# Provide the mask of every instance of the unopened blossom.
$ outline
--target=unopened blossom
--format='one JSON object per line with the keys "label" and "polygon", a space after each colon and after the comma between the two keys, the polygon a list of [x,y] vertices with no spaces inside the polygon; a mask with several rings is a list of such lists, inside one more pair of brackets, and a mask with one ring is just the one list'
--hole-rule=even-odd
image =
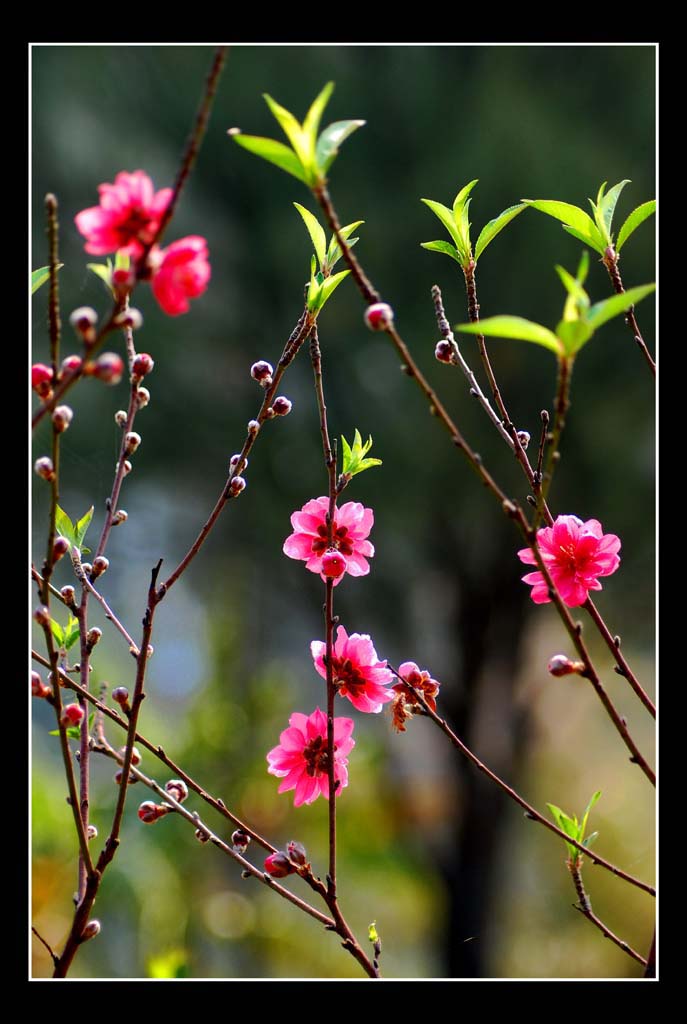
{"label": "unopened blossom", "polygon": [[75,218],[77,229],[87,239],[86,252],[96,255],[105,255],[121,249],[127,250],[132,256],[137,257],[146,245],[152,242],[158,230],[162,216],[172,197],[172,188],[166,188],[155,193],[151,179],[145,172],[138,170],[132,173],[121,172],[116,175],[114,184],[104,183],[99,186],[100,204],[82,211]]}
{"label": "unopened blossom", "polygon": [[190,307],[189,299],[199,297],[205,290],[211,275],[206,240],[199,236],[188,236],[173,243],[163,250],[155,246],[150,254],[149,261],[153,271],[151,282],[153,293],[164,312],[172,316],[188,312]]}
{"label": "unopened blossom", "polygon": [[[387,662],[378,660],[374,646],[369,635],[355,633],[348,636],[343,626],[339,625],[332,655],[332,679],[340,696],[347,697],[360,712],[379,713],[384,703],[393,699],[394,694],[387,688],[393,680],[393,674],[387,666]],[[326,680],[327,674],[326,657],[326,643],[314,640],[311,644],[311,651],[317,672]]]}
{"label": "unopened blossom", "polygon": [[324,496],[308,501],[300,511],[292,513],[291,522],[294,531],[284,542],[283,551],[289,557],[306,561],[306,568],[321,575],[322,579],[327,578],[323,571],[322,560],[327,551],[338,551],[345,559],[345,569],[339,577],[334,579],[335,586],[347,572],[354,577],[369,574],[370,568],[367,558],[374,556],[374,547],[367,539],[374,521],[373,511],[356,502],[349,502],[334,510],[334,521],[332,525],[332,545],[328,545],[328,533],[326,518],[330,500]]}
{"label": "unopened blossom", "polygon": [[[542,559],[564,603],[569,607],[581,606],[587,599],[589,591],[603,589],[598,578],[614,573],[620,564],[618,553],[622,543],[615,534],[604,535],[600,522],[594,519],[584,522],[574,515],[559,515],[551,527],[545,527],[537,531],[537,542]],[[551,602],[548,585],[541,570],[526,574],[521,580],[533,587],[531,594],[532,600],[538,604]],[[524,548],[517,552],[520,560],[527,565],[536,565],[535,557],[530,548]]]}
{"label": "unopened blossom", "polygon": [[[280,745],[274,748],[267,754],[268,772],[282,779],[278,791],[282,793],[295,789],[294,806],[311,803],[320,795],[329,798],[328,758],[327,747],[327,715],[317,707],[310,716],[296,712],[289,717],[289,727],[280,734]],[[351,736],[354,726],[353,720],[346,718],[334,718],[334,779],[337,784],[337,794],[348,784],[347,757],[355,743]]]}
{"label": "unopened blossom", "polygon": [[391,707],[393,727],[398,731],[405,731],[405,720],[412,715],[424,711],[412,689],[420,693],[431,710],[436,712],[436,699],[441,685],[429,675],[428,671],[419,669],[415,662],[405,662],[400,665],[398,673],[402,681],[393,686],[394,696]]}

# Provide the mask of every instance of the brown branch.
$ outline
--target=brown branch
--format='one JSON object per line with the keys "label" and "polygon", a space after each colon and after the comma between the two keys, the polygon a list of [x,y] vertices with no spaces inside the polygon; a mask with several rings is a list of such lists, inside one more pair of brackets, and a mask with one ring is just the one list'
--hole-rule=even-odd
{"label": "brown branch", "polygon": [[53,962],[53,965],[56,965],[58,959],[56,955],[49,944],[40,934],[32,924],[32,931],[47,950]]}
{"label": "brown branch", "polygon": [[632,958],[646,967],[648,962],[623,940],[614,934],[593,912],[591,902],[584,888],[580,866],[581,858],[576,861],[569,860],[568,865],[578,897],[579,903],[574,905],[576,909],[601,931],[604,936],[609,939]]}
{"label": "brown branch", "polygon": [[[638,346],[654,377],[656,376],[656,365],[644,341],[635,316],[634,305],[631,305],[625,315],[625,321],[631,331]],[[605,251],[602,261],[608,272],[616,294],[624,294],[625,291],[618,266],[619,256],[610,245]]]}
{"label": "brown branch", "polygon": [[616,672],[626,678],[632,689],[642,702],[655,720],[656,710],[655,706],[631,670],[621,651],[620,638],[612,636],[606,624],[589,595],[583,607],[588,611],[608,648],[611,652],[617,664]]}

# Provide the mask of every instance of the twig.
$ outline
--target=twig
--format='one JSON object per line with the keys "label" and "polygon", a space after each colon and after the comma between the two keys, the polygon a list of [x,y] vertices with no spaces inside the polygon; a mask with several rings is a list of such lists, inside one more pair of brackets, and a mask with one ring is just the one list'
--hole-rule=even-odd
{"label": "twig", "polygon": [[115,627],[128,643],[130,652],[136,657],[139,652],[138,647],[133,639],[112,610],[105,599],[92,584],[84,571],[78,552],[73,548],[72,555],[72,560],[77,577],[82,585],[98,602],[105,612],[106,618],[112,622]]}
{"label": "twig", "polygon": [[568,843],[574,846],[589,857],[596,864],[603,867],[618,877],[655,897],[655,888],[627,873],[573,839],[542,815],[512,788],[482,762],[458,737],[443,719],[429,707],[422,693],[405,680],[392,666],[387,665],[414,695],[424,712],[444,733],[455,747],[480,771],[503,790],[507,795],[525,810],[527,818],[542,825]]}
{"label": "twig", "polygon": [[551,434],[546,436],[549,447],[546,466],[543,473],[539,493],[539,501],[533,524],[536,528],[538,516],[542,515],[552,481],[554,469],[560,460],[560,442],[569,405],[569,397],[570,381],[573,363],[573,357],[559,356],[558,361],[558,377],[556,395],[554,406],[554,422]]}
{"label": "twig", "polygon": [[655,706],[631,670],[621,651],[620,638],[612,636],[606,624],[589,595],[583,607],[588,611],[617,664],[616,671],[627,679],[628,683],[655,720],[656,710]]}
{"label": "twig", "polygon": [[603,933],[604,937],[609,939],[632,958],[646,967],[648,962],[624,941],[614,934],[593,912],[591,902],[584,888],[579,859],[576,863],[570,858],[568,865],[575,887],[579,902],[573,906]]}
{"label": "twig", "polygon": [[[625,321],[632,332],[633,336],[653,375],[656,376],[656,364],[649,352],[640,330],[635,316],[634,305],[631,305],[625,315]],[[608,272],[616,294],[624,294],[625,290],[618,267],[619,257],[612,247],[607,247],[602,260]]]}
{"label": "twig", "polygon": [[56,955],[49,944],[40,934],[32,924],[32,931],[47,950],[53,962],[53,965],[56,965],[58,959]]}
{"label": "twig", "polygon": [[656,929],[654,928],[650,950],[648,956],[647,964],[644,976],[646,978],[654,978],[656,975]]}

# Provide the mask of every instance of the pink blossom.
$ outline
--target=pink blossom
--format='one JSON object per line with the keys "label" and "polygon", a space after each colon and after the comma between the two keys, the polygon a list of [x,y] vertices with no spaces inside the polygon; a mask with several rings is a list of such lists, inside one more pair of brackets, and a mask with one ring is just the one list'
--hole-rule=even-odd
{"label": "pink blossom", "polygon": [[[565,604],[570,607],[582,605],[587,600],[589,590],[602,590],[598,577],[607,576],[615,572],[621,562],[618,554],[621,544],[620,539],[614,534],[604,535],[600,522],[594,519],[583,522],[574,515],[559,515],[552,526],[537,530],[537,541],[543,561]],[[522,577],[523,581],[533,587],[531,594],[532,600],[537,604],[550,602],[548,586],[542,573],[537,570]],[[526,565],[536,565],[535,557],[529,548],[524,548],[517,552],[519,557]]]}
{"label": "pink blossom", "polygon": [[393,686],[394,695],[391,707],[392,719],[392,725],[398,731],[405,731],[405,720],[413,714],[426,713],[418,701],[413,689],[421,694],[432,711],[436,711],[436,698],[439,692],[440,684],[432,678],[427,670],[420,670],[415,662],[404,662],[399,667],[398,674],[402,681]]}
{"label": "pink blossom", "polygon": [[367,558],[374,556],[374,547],[367,539],[374,521],[373,511],[356,502],[349,502],[335,510],[332,531],[332,546],[328,548],[326,516],[330,500],[324,496],[308,501],[300,510],[292,514],[291,521],[294,531],[285,541],[283,551],[289,557],[306,561],[306,568],[321,575],[323,580],[327,578],[323,570],[323,557],[327,551],[338,551],[345,559],[345,568],[341,575],[333,581],[338,584],[346,572],[353,576],[362,576],[368,574],[370,570]]}
{"label": "pink blossom", "polygon": [[[377,713],[381,711],[384,703],[393,699],[393,693],[386,689],[393,679],[393,673],[386,667],[387,661],[379,661],[370,636],[355,633],[348,636],[343,626],[339,626],[332,656],[333,681],[340,696],[349,698],[354,707],[363,712]],[[317,672],[326,679],[327,672],[325,662],[326,646],[324,642],[312,641],[311,650]]]}
{"label": "pink blossom", "polygon": [[172,189],[166,188],[154,193],[152,181],[145,172],[139,170],[130,174],[126,172],[117,173],[114,184],[107,183],[99,185],[100,205],[83,210],[75,218],[77,229],[87,239],[86,252],[96,255],[103,255],[126,248],[134,258],[140,254],[144,246],[152,241],[158,229],[162,216],[172,197]]}
{"label": "pink blossom", "polygon": [[[268,772],[283,779],[279,786],[280,793],[295,789],[294,806],[312,803],[320,794],[329,799],[329,788],[327,746],[327,715],[317,707],[310,716],[296,712],[290,716],[289,727],[280,734],[280,744],[267,754]],[[355,743],[351,736],[354,725],[352,718],[334,718],[334,778],[337,783],[337,794],[348,784],[347,757]]]}
{"label": "pink blossom", "polygon": [[173,243],[165,249],[154,248],[151,252],[149,259],[153,272],[151,283],[153,294],[164,311],[172,317],[189,311],[189,298],[196,298],[204,292],[211,275],[206,240],[199,236],[188,236]]}

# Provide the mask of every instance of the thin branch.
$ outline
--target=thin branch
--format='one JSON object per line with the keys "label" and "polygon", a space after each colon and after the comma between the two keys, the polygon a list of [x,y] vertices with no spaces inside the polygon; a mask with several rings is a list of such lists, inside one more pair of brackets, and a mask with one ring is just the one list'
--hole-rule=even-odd
{"label": "thin branch", "polygon": [[573,363],[573,357],[560,356],[558,360],[558,377],[556,395],[554,405],[554,418],[553,429],[546,439],[549,446],[546,465],[544,470],[538,495],[538,505],[533,524],[536,528],[538,516],[545,516],[544,509],[552,481],[554,471],[560,460],[560,442],[569,406],[569,397],[570,381]]}
{"label": "thin branch", "polygon": [[648,962],[624,941],[614,934],[593,912],[591,902],[584,888],[579,862],[568,861],[568,865],[578,897],[579,903],[574,905],[576,909],[601,931],[604,936],[614,942],[618,947],[635,960],[646,967]]}
{"label": "thin branch", "polygon": [[99,593],[90,581],[85,573],[80,559],[75,548],[72,551],[72,562],[74,566],[77,577],[84,588],[96,599],[103,609],[107,619],[111,621],[116,629],[124,638],[127,642],[131,653],[136,656],[140,653],[134,640],[111,609],[104,597]]}
{"label": "thin branch", "polygon": [[656,929],[654,928],[651,945],[648,956],[647,964],[644,976],[646,978],[652,978],[656,977]]}
{"label": "thin branch", "polygon": [[603,867],[618,877],[655,897],[655,888],[627,873],[577,842],[548,820],[480,760],[458,737],[448,725],[427,703],[423,694],[404,679],[390,664],[390,669],[414,695],[424,712],[441,730],[455,747],[479,770],[507,794],[510,798],[524,809],[527,818],[540,824],[585,854],[596,864]]}
{"label": "thin branch", "polygon": [[43,945],[45,947],[51,958],[54,966],[58,963],[58,959],[56,955],[49,944],[40,934],[32,924],[32,931]]}
{"label": "thin branch", "polygon": [[[633,304],[625,314],[625,321],[632,333],[634,338],[654,377],[656,376],[656,365],[644,341],[636,319]],[[625,290],[618,267],[619,257],[612,247],[607,247],[602,261],[608,272],[616,294],[624,294]]]}
{"label": "thin branch", "polygon": [[635,693],[655,720],[656,710],[655,706],[631,670],[621,651],[620,638],[612,636],[606,624],[591,598],[589,595],[583,607],[588,611],[617,664],[616,672],[626,678]]}

